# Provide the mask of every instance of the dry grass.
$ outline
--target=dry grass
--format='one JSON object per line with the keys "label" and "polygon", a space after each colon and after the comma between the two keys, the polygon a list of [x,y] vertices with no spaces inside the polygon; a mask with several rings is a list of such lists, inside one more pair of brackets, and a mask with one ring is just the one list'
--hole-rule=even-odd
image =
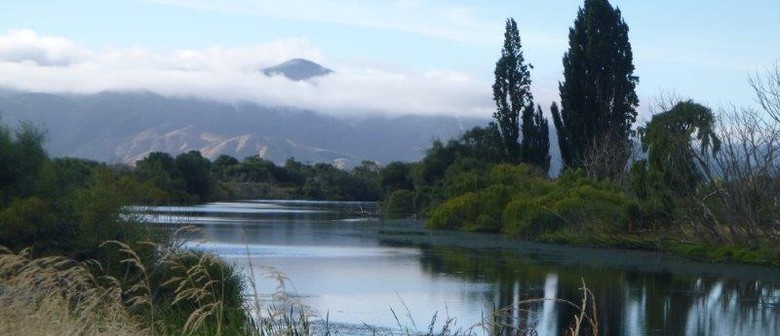
{"label": "dry grass", "polygon": [[128,312],[122,303],[121,290],[112,279],[98,279],[93,276],[86,264],[78,263],[63,257],[31,258],[29,249],[16,254],[0,247],[0,334],[5,335],[33,336],[42,335],[121,335],[150,335],[149,329],[143,328]]}

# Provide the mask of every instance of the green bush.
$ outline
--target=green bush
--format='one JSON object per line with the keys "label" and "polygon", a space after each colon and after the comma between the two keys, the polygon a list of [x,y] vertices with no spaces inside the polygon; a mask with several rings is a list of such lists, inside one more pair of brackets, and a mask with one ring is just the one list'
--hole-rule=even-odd
{"label": "green bush", "polygon": [[564,227],[566,223],[562,217],[552,211],[542,203],[540,199],[517,199],[509,203],[506,207],[503,215],[504,229],[504,233],[511,236],[520,237],[531,237],[554,231]]}
{"label": "green bush", "polygon": [[434,209],[427,225],[432,228],[441,229],[457,229],[466,226],[473,226],[473,222],[478,216],[480,212],[479,205],[479,196],[475,193],[466,193],[458,197],[449,200]]}
{"label": "green bush", "polygon": [[[155,313],[157,317],[164,322],[161,326],[167,334],[182,334],[186,331],[193,331],[197,334],[209,335],[216,334],[218,327],[222,334],[240,334],[244,331],[248,317],[244,305],[244,278],[239,269],[215,255],[201,251],[186,250],[175,252],[165,257],[152,273]],[[192,317],[201,315],[206,318],[198,325],[189,324]]]}
{"label": "green bush", "polygon": [[415,201],[415,193],[408,190],[396,190],[389,195],[387,199],[383,204],[383,216],[390,218],[401,218],[410,216],[416,213],[414,201]]}

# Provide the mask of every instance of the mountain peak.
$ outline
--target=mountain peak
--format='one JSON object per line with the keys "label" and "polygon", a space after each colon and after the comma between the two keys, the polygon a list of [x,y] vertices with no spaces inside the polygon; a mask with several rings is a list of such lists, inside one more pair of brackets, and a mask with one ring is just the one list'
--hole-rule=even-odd
{"label": "mountain peak", "polygon": [[263,73],[268,76],[278,75],[282,75],[289,79],[297,81],[310,79],[316,77],[323,76],[333,72],[332,70],[324,67],[314,62],[300,58],[295,58],[277,65],[263,69],[262,70]]}

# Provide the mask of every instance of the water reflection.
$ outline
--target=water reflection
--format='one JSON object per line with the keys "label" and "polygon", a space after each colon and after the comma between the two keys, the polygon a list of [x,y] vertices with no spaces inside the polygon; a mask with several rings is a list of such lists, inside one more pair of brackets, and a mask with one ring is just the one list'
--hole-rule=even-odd
{"label": "water reflection", "polygon": [[[329,312],[331,322],[358,325],[365,323],[382,327],[395,327],[397,323],[390,312],[390,306],[404,315],[405,309],[423,329],[434,312],[457,318],[460,327],[467,328],[496,307],[503,309],[495,321],[518,328],[532,327],[541,335],[558,335],[569,326],[578,310],[560,299],[579,304],[583,278],[595,296],[600,332],[605,335],[780,335],[780,270],[730,265],[725,266],[698,264],[651,254],[583,249],[508,241],[498,236],[426,231],[414,222],[373,222],[351,218],[348,210],[359,206],[369,208],[371,204],[304,202],[257,202],[210,204],[196,207],[146,209],[144,214],[158,223],[192,223],[203,227],[203,236],[211,242],[202,246],[239,263],[276,266],[289,276],[306,302],[321,312]],[[401,316],[402,324],[412,324]]]}
{"label": "water reflection", "polygon": [[[580,268],[562,267],[554,264],[540,263],[532,258],[501,251],[472,251],[468,249],[438,246],[425,249],[421,259],[421,268],[433,276],[437,274],[452,274],[470,281],[485,281],[492,284],[493,303],[500,307],[508,307],[512,315],[502,321],[518,327],[532,326],[542,334],[556,334],[568,326],[577,310],[569,305],[551,300],[557,298],[579,304],[581,296],[577,291],[584,278],[596,297],[600,329],[604,335],[668,335],[672,334],[697,335],[779,335],[780,320],[777,305],[780,295],[776,278],[772,281],[690,276],[670,273],[656,273],[617,269],[584,267]],[[520,303],[525,298],[545,298],[542,302],[527,304]]]}

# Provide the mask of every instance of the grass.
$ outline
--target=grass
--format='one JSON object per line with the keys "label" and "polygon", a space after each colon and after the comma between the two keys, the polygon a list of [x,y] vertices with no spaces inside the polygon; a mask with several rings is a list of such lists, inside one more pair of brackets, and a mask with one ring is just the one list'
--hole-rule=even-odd
{"label": "grass", "polygon": [[87,266],[62,257],[31,258],[29,249],[16,254],[4,249],[0,253],[0,335],[83,335],[87,336],[100,335],[150,335],[152,330],[143,326],[140,321],[130,314],[123,302],[122,293],[114,279],[97,279]]}
{"label": "grass", "polygon": [[648,234],[621,234],[609,233],[602,234],[577,232],[570,230],[561,230],[539,236],[536,240],[541,242],[592,247],[598,247],[662,252],[696,261],[714,263],[738,263],[758,265],[780,267],[780,246],[767,242],[756,248],[750,248],[746,246],[734,244],[712,244],[701,241],[694,241],[664,237]]}

